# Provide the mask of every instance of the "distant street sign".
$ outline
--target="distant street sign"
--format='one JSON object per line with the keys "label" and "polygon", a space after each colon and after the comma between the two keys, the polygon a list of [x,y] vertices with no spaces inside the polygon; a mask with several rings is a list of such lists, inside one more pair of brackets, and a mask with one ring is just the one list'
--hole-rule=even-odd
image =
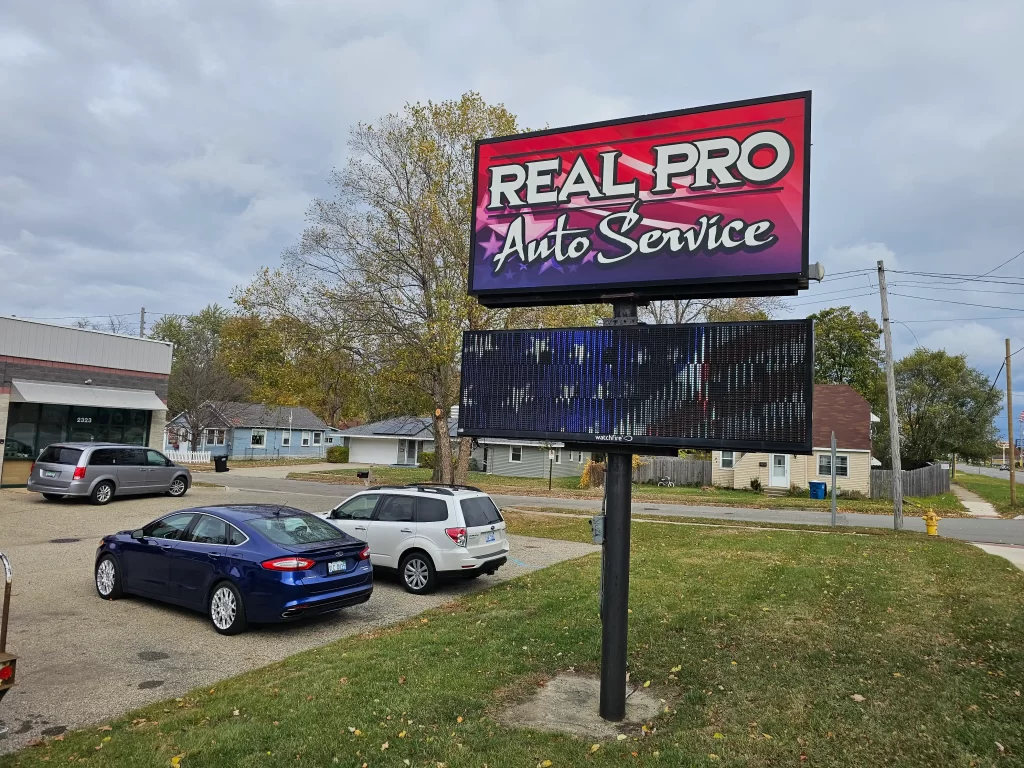
{"label": "distant street sign", "polygon": [[813,381],[813,323],[807,320],[465,332],[463,343],[459,436],[552,440],[634,452],[683,447],[810,454]]}

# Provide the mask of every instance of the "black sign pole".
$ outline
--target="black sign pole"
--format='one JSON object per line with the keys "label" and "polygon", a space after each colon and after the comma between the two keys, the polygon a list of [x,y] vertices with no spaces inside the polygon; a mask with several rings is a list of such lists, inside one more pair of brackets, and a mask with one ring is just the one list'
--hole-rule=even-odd
{"label": "black sign pole", "polygon": [[[602,611],[602,652],[599,715],[605,720],[617,722],[625,718],[628,620],[631,508],[632,453],[609,452],[607,456],[605,528],[602,581],[603,590]],[[636,302],[616,302],[613,306],[613,317],[635,319],[638,315]]]}

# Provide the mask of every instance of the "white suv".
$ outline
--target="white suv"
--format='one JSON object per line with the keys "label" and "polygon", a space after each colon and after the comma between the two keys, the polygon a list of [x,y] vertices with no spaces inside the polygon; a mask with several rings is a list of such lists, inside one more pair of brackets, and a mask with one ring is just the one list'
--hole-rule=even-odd
{"label": "white suv", "polygon": [[397,570],[407,591],[418,594],[429,592],[435,587],[439,576],[463,576],[471,579],[485,573],[492,574],[506,562],[509,550],[505,523],[497,507],[488,495],[473,487],[419,484],[407,486],[375,486],[358,493],[322,516],[343,531],[369,544],[371,563],[375,566]]}

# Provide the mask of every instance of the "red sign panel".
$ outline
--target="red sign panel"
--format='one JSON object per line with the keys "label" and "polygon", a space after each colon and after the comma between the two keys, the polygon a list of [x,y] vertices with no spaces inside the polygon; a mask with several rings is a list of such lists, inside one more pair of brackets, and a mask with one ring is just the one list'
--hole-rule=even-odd
{"label": "red sign panel", "polygon": [[486,140],[477,143],[474,209],[469,291],[487,305],[546,304],[632,293],[644,298],[789,294],[806,285],[811,93],[807,92]]}

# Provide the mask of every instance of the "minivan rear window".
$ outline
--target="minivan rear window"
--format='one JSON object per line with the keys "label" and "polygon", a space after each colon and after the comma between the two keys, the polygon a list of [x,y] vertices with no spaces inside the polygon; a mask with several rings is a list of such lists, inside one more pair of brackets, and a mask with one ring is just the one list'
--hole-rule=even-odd
{"label": "minivan rear window", "polygon": [[37,461],[41,463],[46,463],[73,466],[77,465],[83,451],[79,449],[57,446],[48,446],[40,455]]}
{"label": "minivan rear window", "polygon": [[292,546],[318,543],[341,539],[344,534],[337,528],[315,516],[304,514],[302,515],[283,515],[249,520],[248,524],[260,534],[273,543],[285,546]]}
{"label": "minivan rear window", "polygon": [[485,495],[461,500],[460,503],[465,522],[467,528],[479,527],[503,522],[500,512],[491,499]]}

